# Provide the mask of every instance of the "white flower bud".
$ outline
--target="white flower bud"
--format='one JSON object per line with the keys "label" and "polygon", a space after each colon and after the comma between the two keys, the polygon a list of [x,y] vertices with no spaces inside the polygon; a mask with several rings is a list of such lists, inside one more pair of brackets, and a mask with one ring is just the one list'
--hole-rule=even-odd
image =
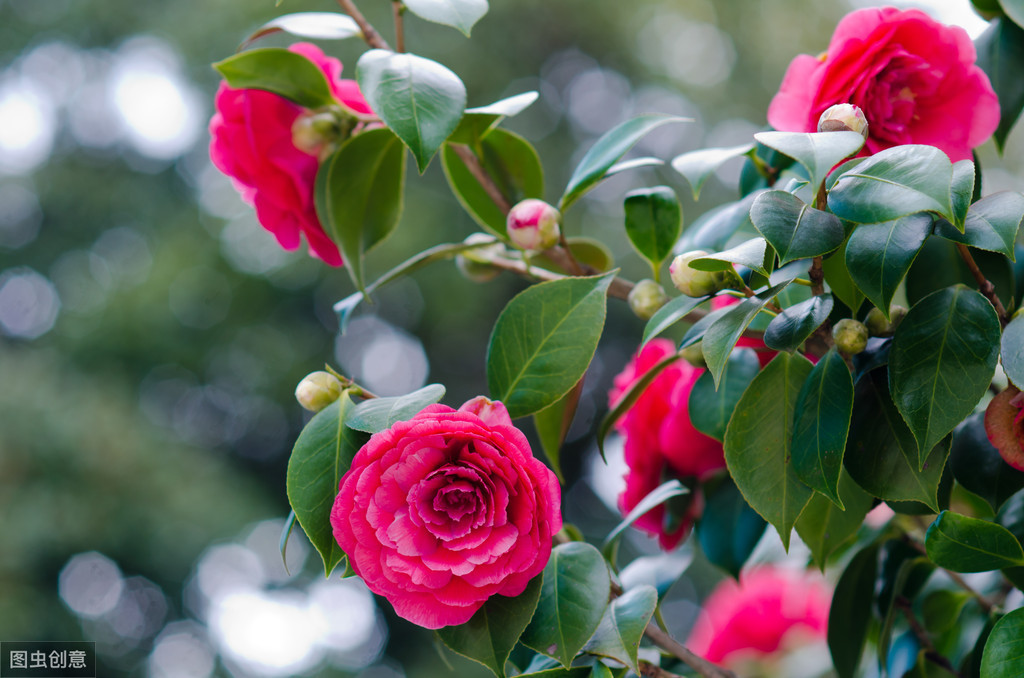
{"label": "white flower bud", "polygon": [[324,371],[316,371],[303,378],[296,388],[295,397],[302,407],[312,412],[318,412],[337,400],[341,393],[341,382],[333,375]]}

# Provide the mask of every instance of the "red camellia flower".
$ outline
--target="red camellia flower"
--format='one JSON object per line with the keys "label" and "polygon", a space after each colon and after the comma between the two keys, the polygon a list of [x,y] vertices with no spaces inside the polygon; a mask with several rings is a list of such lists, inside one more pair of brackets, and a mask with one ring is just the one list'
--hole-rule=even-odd
{"label": "red camellia flower", "polygon": [[[215,166],[230,177],[246,202],[254,205],[260,223],[275,236],[282,247],[289,250],[297,249],[304,234],[311,253],[330,265],[341,266],[342,259],[337,247],[324,231],[316,215],[314,201],[314,186],[319,160],[316,154],[297,148],[293,140],[293,125],[305,109],[276,94],[255,89],[232,89],[222,82],[215,99],[216,112],[208,125],[211,134],[210,155]],[[296,43],[288,49],[308,58],[325,73],[336,100],[349,110],[362,114],[372,114],[355,81],[341,79],[342,64],[336,59],[325,56],[319,48],[309,43]]]}
{"label": "red camellia flower", "polygon": [[358,452],[343,479],[330,517],[335,537],[356,572],[371,590],[387,598],[401,617],[430,629],[465,623],[493,595],[514,596],[522,593],[531,579],[542,571],[550,557],[552,535],[561,528],[560,487],[553,473],[533,455],[525,436],[514,426],[503,404],[479,396],[456,410],[443,405],[430,405],[412,418],[376,434]]}
{"label": "red camellia flower", "polygon": [[790,63],[780,89],[769,106],[768,122],[781,131],[815,132],[820,115],[833,104],[850,103],[862,108],[869,124],[865,150],[871,153],[900,144],[930,144],[945,152],[953,162],[972,158],[971,151],[995,132],[1000,116],[998,100],[986,75],[975,63],[976,53],[970,38],[962,28],[940,24],[919,10],[900,10],[890,7],[853,11],[838,24],[827,50],[822,56],[800,55]]}
{"label": "red camellia flower", "polygon": [[827,628],[831,594],[823,579],[815,573],[785,570],[767,565],[742,573],[738,582],[728,579],[719,584],[705,602],[687,643],[691,650],[711,662],[735,669],[745,661],[761,660],[807,642],[824,638]]}
{"label": "red camellia flower", "polygon": [[995,396],[986,409],[984,423],[987,435],[990,441],[1007,463],[1018,470],[1024,471],[1024,408],[1024,394],[1011,384],[1009,387]]}

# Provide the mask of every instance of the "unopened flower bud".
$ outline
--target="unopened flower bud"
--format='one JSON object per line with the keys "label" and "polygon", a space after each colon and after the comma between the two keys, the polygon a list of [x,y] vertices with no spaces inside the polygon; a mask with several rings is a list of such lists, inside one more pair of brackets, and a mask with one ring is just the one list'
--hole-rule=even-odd
{"label": "unopened flower bud", "polygon": [[695,367],[702,368],[708,367],[702,350],[702,342],[698,342],[681,349],[680,354],[683,359]]}
{"label": "unopened flower bud", "polygon": [[295,393],[296,399],[303,408],[312,412],[318,412],[337,400],[341,393],[341,382],[333,375],[324,371],[316,371],[304,377],[297,387]]}
{"label": "unopened flower bud", "polygon": [[669,299],[663,287],[652,279],[644,279],[637,282],[628,294],[627,300],[631,310],[640,318],[644,320],[650,319]]}
{"label": "unopened flower bud", "polygon": [[868,327],[856,320],[848,318],[839,321],[833,326],[832,336],[836,346],[841,352],[847,355],[853,355],[861,352],[866,348],[868,337]]}
{"label": "unopened flower bud", "polygon": [[884,314],[879,308],[873,307],[868,313],[865,319],[864,323],[868,329],[870,336],[877,337],[886,337],[890,336],[894,333],[895,329],[894,325],[886,318]]}
{"label": "unopened flower bud", "polygon": [[317,155],[331,144],[344,138],[347,134],[346,126],[338,115],[331,111],[322,109],[305,111],[297,117],[292,125],[292,142],[296,148],[310,154]]}
{"label": "unopened flower bud", "polygon": [[738,287],[742,284],[742,280],[731,266],[725,270],[713,271],[702,271],[691,267],[690,262],[697,258],[707,256],[707,252],[700,250],[695,250],[677,256],[672,262],[669,269],[672,282],[679,291],[690,297],[699,297],[715,293],[723,289]]}
{"label": "unopened flower bud", "polygon": [[890,321],[894,332],[910,310],[906,307],[901,305],[893,305],[890,309]]}
{"label": "unopened flower bud", "polygon": [[817,132],[852,131],[860,133],[866,139],[868,135],[868,121],[862,110],[857,106],[847,103],[832,106],[823,112],[819,119]]}
{"label": "unopened flower bud", "polygon": [[551,248],[559,241],[561,214],[556,208],[543,201],[536,199],[526,199],[513,206],[507,217],[507,231],[513,243],[526,250],[542,251]]}

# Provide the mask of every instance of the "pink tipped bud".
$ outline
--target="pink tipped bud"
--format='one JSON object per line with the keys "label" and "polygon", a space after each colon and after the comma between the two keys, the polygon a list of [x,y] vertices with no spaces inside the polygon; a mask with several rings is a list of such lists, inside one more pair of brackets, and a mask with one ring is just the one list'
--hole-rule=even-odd
{"label": "pink tipped bud", "polygon": [[707,252],[700,250],[695,250],[677,256],[672,262],[669,269],[672,282],[679,291],[690,297],[700,297],[715,293],[721,290],[741,286],[742,282],[735,270],[731,267],[725,270],[711,271],[703,271],[691,267],[690,262],[695,259],[706,256]]}
{"label": "pink tipped bud", "polygon": [[857,106],[847,103],[835,105],[829,108],[820,116],[818,124],[818,132],[847,131],[859,132],[866,139],[868,135],[868,121],[862,110]]}
{"label": "pink tipped bud", "polygon": [[561,214],[557,209],[543,201],[535,199],[526,199],[515,205],[510,211],[507,218],[507,231],[513,243],[522,248],[528,250],[541,251],[552,247],[559,241]]}
{"label": "pink tipped bud", "polygon": [[333,375],[324,371],[316,371],[306,376],[298,385],[295,392],[296,399],[302,407],[312,412],[318,412],[337,400],[341,393],[341,382]]}

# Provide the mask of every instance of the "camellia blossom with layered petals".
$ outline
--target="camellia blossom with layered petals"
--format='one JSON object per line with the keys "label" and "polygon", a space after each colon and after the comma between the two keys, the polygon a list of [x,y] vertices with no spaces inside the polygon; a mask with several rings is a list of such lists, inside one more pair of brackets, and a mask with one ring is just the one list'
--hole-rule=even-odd
{"label": "camellia blossom with layered petals", "polygon": [[768,122],[779,131],[816,132],[820,115],[833,104],[850,103],[862,109],[869,123],[864,153],[873,153],[900,144],[928,144],[943,150],[953,162],[972,158],[972,149],[984,142],[997,128],[1000,116],[998,99],[986,74],[976,64],[976,49],[963,28],[941,24],[919,10],[888,7],[857,10],[844,17],[837,26],[826,52],[819,56],[799,55],[790,63],[780,89],[768,106]]}
{"label": "camellia blossom with layered petals", "polygon": [[[310,253],[333,266],[342,266],[342,258],[337,246],[324,231],[315,211],[314,184],[320,161],[316,154],[296,147],[293,138],[293,124],[306,109],[274,93],[252,89],[233,89],[221,82],[215,101],[216,111],[208,125],[211,137],[210,155],[214,165],[229,177],[246,202],[254,206],[261,225],[273,234],[281,246],[288,250],[298,249],[303,235],[308,243]],[[307,58],[324,72],[336,100],[344,107],[359,114],[372,115],[372,111],[360,92],[355,80],[341,80],[342,65],[339,60],[327,56],[314,44],[297,42],[288,49]]]}
{"label": "camellia blossom with layered petals", "polygon": [[1024,393],[1011,384],[992,399],[986,409],[984,423],[988,439],[1008,464],[1017,470],[1024,471]]}
{"label": "camellia blossom with layered petals", "polygon": [[423,627],[433,629],[465,623],[492,595],[517,596],[544,568],[551,554],[553,535],[561,529],[560,486],[554,474],[533,455],[526,437],[514,426],[504,405],[479,396],[456,410],[441,404],[428,406],[413,417],[376,434],[358,452],[343,479],[330,516],[335,537],[355,571],[371,590],[389,599],[398,615]]}
{"label": "camellia blossom with layered petals", "polygon": [[796,571],[767,566],[761,566],[742,573],[738,582],[731,579],[723,580],[705,601],[686,645],[695,653],[716,664],[735,669],[746,661],[759,661],[808,642],[823,639],[827,630],[831,591],[821,576],[813,572]]}

